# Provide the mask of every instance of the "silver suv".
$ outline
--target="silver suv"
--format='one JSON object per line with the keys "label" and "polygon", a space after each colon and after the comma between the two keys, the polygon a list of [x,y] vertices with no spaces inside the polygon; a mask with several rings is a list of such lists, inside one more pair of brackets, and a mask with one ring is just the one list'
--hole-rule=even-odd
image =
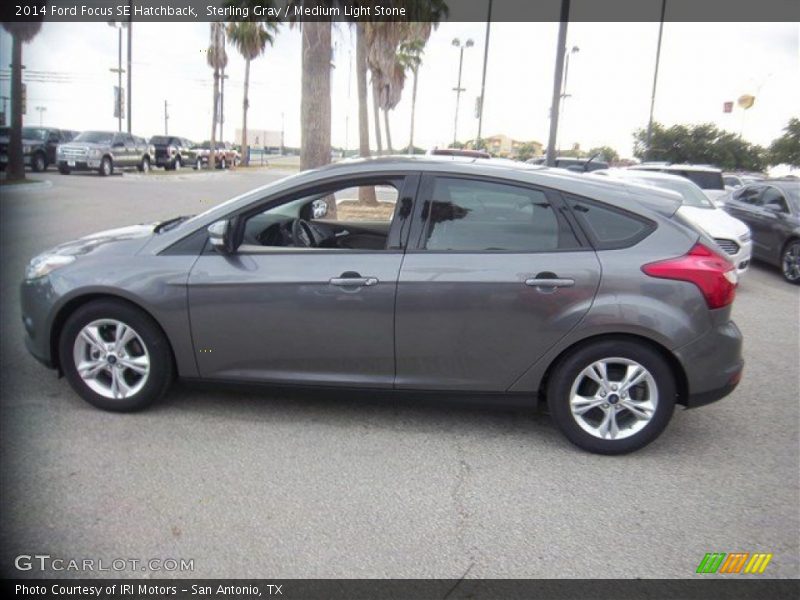
{"label": "silver suv", "polygon": [[151,163],[151,149],[144,138],[136,137],[124,132],[85,131],[76,136],[70,143],[59,145],[56,154],[56,160],[59,171],[63,174],[68,174],[72,171],[80,171],[93,170],[104,176],[110,175],[117,169],[134,167],[141,171],[149,171]]}
{"label": "silver suv", "polygon": [[44,364],[59,369],[83,398],[97,407],[117,411],[139,410],[164,394],[175,376],[194,379],[376,389],[380,393],[433,391],[482,396],[498,403],[511,397],[548,404],[555,423],[571,442],[596,453],[617,454],[641,448],[662,433],[677,403],[691,408],[720,399],[735,388],[742,373],[741,334],[730,318],[738,274],[712,241],[677,214],[682,199],[671,191],[515,163],[432,157],[352,161],[288,177],[217,206],[200,215],[99,233],[49,250],[31,261],[22,285],[22,314],[28,350]]}

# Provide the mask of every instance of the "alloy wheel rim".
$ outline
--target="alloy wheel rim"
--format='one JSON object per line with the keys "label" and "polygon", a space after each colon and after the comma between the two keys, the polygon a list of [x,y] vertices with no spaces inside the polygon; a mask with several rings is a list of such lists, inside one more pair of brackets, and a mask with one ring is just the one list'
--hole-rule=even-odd
{"label": "alloy wheel rim", "polygon": [[599,439],[610,440],[618,440],[627,438],[638,433],[649,424],[655,414],[658,404],[658,392],[655,380],[650,372],[642,365],[634,360],[618,357],[613,357],[595,361],[580,372],[574,381],[570,391],[569,402],[571,414],[576,423],[586,432]]}
{"label": "alloy wheel rim", "polygon": [[149,378],[151,361],[148,350],[141,337],[132,327],[121,321],[113,319],[98,319],[84,326],[76,337],[73,347],[73,359],[76,370],[83,381],[92,391],[108,399],[119,400],[135,395],[143,388]]}
{"label": "alloy wheel rim", "polygon": [[787,279],[794,281],[800,279],[800,244],[793,244],[785,251],[782,263],[783,272]]}
{"label": "alloy wheel rim", "polygon": [[111,171],[110,164],[111,164],[109,160],[105,159],[103,162],[103,169],[104,173],[108,175]]}

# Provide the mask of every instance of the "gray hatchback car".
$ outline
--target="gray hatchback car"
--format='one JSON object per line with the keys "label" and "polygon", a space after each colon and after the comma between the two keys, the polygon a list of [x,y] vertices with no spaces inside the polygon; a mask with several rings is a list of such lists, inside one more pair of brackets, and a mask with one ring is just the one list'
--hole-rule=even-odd
{"label": "gray hatchback car", "polygon": [[139,410],[164,394],[174,378],[407,391],[435,391],[546,402],[556,424],[571,442],[594,453],[615,454],[636,450],[658,437],[669,421],[676,403],[690,408],[723,398],[735,388],[743,370],[741,334],[731,318],[737,271],[710,239],[676,215],[681,199],[670,192],[623,182],[600,181],[562,170],[489,161],[429,157],[349,161],[288,177],[219,205],[200,215],[99,233],[57,247],[31,260],[22,287],[22,314],[29,351],[45,365],[58,369],[84,399],[103,410]]}

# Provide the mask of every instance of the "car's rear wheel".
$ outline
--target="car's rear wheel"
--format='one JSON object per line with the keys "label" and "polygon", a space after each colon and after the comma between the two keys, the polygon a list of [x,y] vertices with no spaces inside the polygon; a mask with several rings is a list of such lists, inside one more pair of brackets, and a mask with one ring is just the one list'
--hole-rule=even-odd
{"label": "car's rear wheel", "polygon": [[789,282],[800,286],[800,240],[793,240],[786,245],[782,254],[781,261],[781,265],[783,276]]}
{"label": "car's rear wheel", "polygon": [[623,454],[643,447],[653,441],[663,432],[673,413],[677,387],[671,368],[659,353],[646,345],[628,340],[604,340],[580,348],[560,361],[550,379],[547,391],[549,410],[557,426],[572,443],[588,451],[601,454]]}
{"label": "car's rear wheel", "polygon": [[173,168],[175,170],[180,170],[182,166],[182,163],[180,157],[178,157],[180,156],[176,157],[174,161]]}
{"label": "car's rear wheel", "polygon": [[203,164],[202,159],[198,158],[197,157],[195,164],[195,169],[198,170],[202,170],[203,166]]}
{"label": "car's rear wheel", "polygon": [[113,163],[110,157],[103,157],[101,164],[99,168],[99,174],[102,176],[110,176],[113,172]]}
{"label": "car's rear wheel", "polygon": [[147,315],[133,306],[114,300],[99,300],[82,306],[66,320],[59,342],[59,354],[60,364],[73,389],[91,404],[101,409],[120,412],[140,410],[159,398],[165,393],[173,378],[173,362],[168,342],[156,323]]}
{"label": "car's rear wheel", "polygon": [[37,152],[33,157],[32,166],[33,171],[38,172],[44,171],[47,167],[47,163],[45,155],[41,152]]}

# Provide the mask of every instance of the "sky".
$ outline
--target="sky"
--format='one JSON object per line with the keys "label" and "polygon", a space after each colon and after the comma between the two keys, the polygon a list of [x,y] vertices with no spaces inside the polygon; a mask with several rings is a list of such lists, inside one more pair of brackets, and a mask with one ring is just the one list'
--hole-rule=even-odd
{"label": "sky", "polygon": [[[654,119],[666,125],[710,122],[764,146],[781,134],[791,116],[800,116],[800,24],[792,23],[667,23],[664,28]],[[560,148],[610,145],[623,157],[632,157],[634,129],[647,126],[659,23],[577,23],[569,23],[567,47],[580,49],[571,55],[559,139]],[[38,125],[40,114],[34,107],[43,105],[42,124],[72,129],[117,129],[113,111],[113,87],[116,83],[117,31],[105,23],[47,23],[37,37],[24,47],[23,62],[30,71],[61,72],[60,82],[28,82],[28,111],[23,124]],[[209,35],[209,23],[133,23],[133,134],[149,137],[164,132],[164,100],[169,104],[169,133],[200,141],[210,138],[213,80],[205,59]],[[492,23],[487,70],[483,135],[505,134],[517,140],[547,142],[558,23]],[[425,148],[447,145],[453,138],[459,51],[450,44],[455,37],[474,40],[474,46],[465,50],[457,138],[462,141],[476,137],[475,99],[480,93],[486,23],[442,23],[428,41],[419,77],[414,145]],[[264,55],[251,64],[249,128],[285,131],[286,146],[300,145],[301,39],[297,30],[283,26]],[[344,23],[334,24],[335,66],[332,70],[332,145],[356,147],[358,136],[354,31]],[[225,138],[232,141],[235,128],[241,127],[244,61],[230,45],[225,98]],[[404,148],[409,140],[411,81],[409,76],[400,105],[389,114],[394,148]],[[0,95],[9,97],[10,36],[0,33]],[[747,93],[756,96],[755,105],[746,112],[736,106],[732,114],[723,113],[723,104]]]}

